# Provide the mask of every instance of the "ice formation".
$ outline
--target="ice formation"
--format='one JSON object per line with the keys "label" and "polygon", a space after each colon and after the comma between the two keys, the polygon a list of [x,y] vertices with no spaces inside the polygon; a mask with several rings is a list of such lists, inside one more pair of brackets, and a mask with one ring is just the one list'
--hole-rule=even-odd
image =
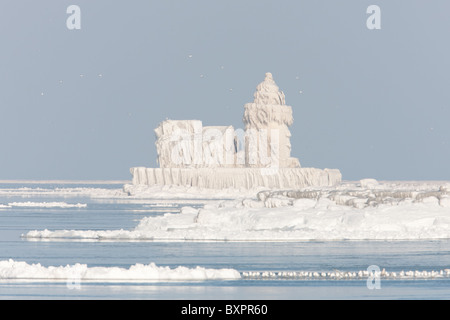
{"label": "ice formation", "polygon": [[[288,127],[292,125],[293,121],[292,108],[285,104],[285,96],[275,83],[271,73],[267,73],[264,81],[257,86],[253,103],[247,103],[244,107],[245,110],[243,120],[246,131],[249,137],[246,142],[246,150],[247,164],[252,167],[264,167],[268,161],[264,158],[272,158],[277,160],[280,167],[301,167],[298,159],[290,157],[291,148],[290,139],[291,135]],[[262,132],[267,132],[267,137],[258,136]],[[278,155],[275,158],[270,156],[274,153]],[[255,141],[254,146],[250,145],[252,141]],[[275,137],[278,141],[272,141]]]}
{"label": "ice formation", "polygon": [[[130,170],[133,176],[133,185],[176,185],[215,189],[234,188],[238,189],[240,188],[251,189],[257,187],[284,188],[293,188],[311,186],[331,186],[341,182],[341,175],[339,170],[333,169],[299,168],[280,168],[276,169],[264,168],[223,168],[219,169],[205,168],[192,169],[184,168],[153,168],[137,167]],[[131,195],[136,193],[134,186],[125,186],[125,190]]]}
{"label": "ice formation", "polygon": [[151,240],[155,241],[178,240],[247,241],[290,241],[313,240],[401,240],[424,239],[450,239],[450,185],[437,182],[377,182],[373,179],[369,185],[366,181],[341,183],[338,187],[313,187],[291,190],[270,190],[258,192],[257,197],[234,200],[211,201],[202,208],[182,207],[179,213],[169,213],[159,216],[151,216],[141,219],[137,226],[130,230],[41,230],[29,231],[24,237],[30,239],[88,239],[99,240],[108,239],[117,241],[128,240]]}
{"label": "ice formation", "polygon": [[0,261],[0,281],[30,281],[34,282],[63,281],[74,287],[81,284],[112,281],[117,282],[143,282],[166,281],[196,281],[219,280],[285,279],[316,280],[366,280],[370,277],[376,277],[380,279],[405,280],[410,279],[441,279],[450,277],[450,269],[432,270],[405,270],[387,271],[383,269],[373,273],[366,270],[347,271],[341,270],[299,270],[277,271],[270,270],[264,271],[240,271],[233,269],[212,269],[200,267],[190,268],[181,266],[173,268],[157,266],[153,263],[147,264],[135,264],[128,268],[112,267],[90,267],[85,264],[78,263],[73,265],[45,267],[38,263],[34,264],[9,259]]}
{"label": "ice formation", "polygon": [[32,202],[26,201],[28,202],[16,202],[8,203],[8,207],[32,208],[86,208],[88,204],[83,204],[79,203],[75,204],[69,204],[65,202]]}
{"label": "ice formation", "polygon": [[168,120],[161,122],[155,130],[156,140],[157,158],[160,168],[135,167],[130,169],[133,179],[133,185],[153,185],[194,186],[205,188],[244,188],[248,189],[258,187],[281,188],[292,188],[310,186],[331,186],[341,182],[341,173],[336,169],[301,168],[299,159],[291,157],[290,127],[293,122],[292,108],[285,103],[285,96],[274,81],[271,73],[266,73],[265,79],[256,88],[253,102],[245,104],[243,120],[246,130],[235,129],[231,126],[204,126],[200,120]]}
{"label": "ice formation", "polygon": [[202,267],[190,268],[181,266],[172,269],[168,267],[161,267],[151,263],[147,265],[143,264],[137,264],[133,265],[128,268],[110,267],[89,267],[85,264],[78,264],[63,266],[52,266],[46,267],[39,264],[30,264],[20,261],[9,260],[0,261],[0,280],[22,280],[45,281],[53,280],[74,281],[120,281],[124,282],[133,281],[177,281],[200,280],[223,279],[240,279],[241,277],[238,271],[231,269],[207,269]]}
{"label": "ice formation", "polygon": [[349,271],[337,270],[330,271],[318,270],[292,271],[248,271],[242,272],[242,279],[290,279],[313,280],[317,279],[328,280],[365,280],[376,277],[380,279],[404,280],[405,279],[433,279],[450,278],[450,269],[432,270],[413,270],[387,271],[385,269],[375,272],[370,272],[366,270]]}

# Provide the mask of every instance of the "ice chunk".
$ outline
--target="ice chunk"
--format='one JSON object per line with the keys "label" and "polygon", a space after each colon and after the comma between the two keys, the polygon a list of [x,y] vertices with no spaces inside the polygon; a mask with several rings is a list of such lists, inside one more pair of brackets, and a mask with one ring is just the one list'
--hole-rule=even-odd
{"label": "ice chunk", "polygon": [[374,187],[378,185],[378,181],[375,179],[363,179],[359,181],[362,188],[369,188]]}
{"label": "ice chunk", "polygon": [[439,190],[442,192],[449,193],[450,195],[450,183],[446,183],[446,184],[440,186]]}
{"label": "ice chunk", "polygon": [[265,206],[264,202],[262,201],[256,201],[252,199],[245,199],[242,201],[242,205],[245,207],[250,208],[261,208]]}
{"label": "ice chunk", "polygon": [[427,271],[411,270],[398,272],[389,272],[384,269],[381,271],[373,274],[368,272],[367,270],[347,271],[342,270],[326,271],[321,270],[313,271],[309,270],[305,271],[300,270],[279,272],[277,273],[269,271],[247,271],[242,273],[242,277],[245,279],[259,279],[263,278],[280,279],[290,279],[313,280],[318,278],[336,281],[352,279],[358,279],[367,280],[371,275],[379,277],[381,279],[424,279],[447,278],[450,276],[449,269],[439,270],[431,270]]}
{"label": "ice chunk", "polygon": [[292,205],[293,202],[292,199],[286,198],[288,197],[278,196],[274,196],[276,197],[271,197],[267,198],[264,202],[264,206],[268,208],[284,207],[285,206]]}
{"label": "ice chunk", "polygon": [[31,202],[27,201],[29,202],[13,202],[8,204],[9,207],[13,207],[32,208],[86,208],[88,204],[83,204],[79,203],[75,204],[69,204],[65,202]]}
{"label": "ice chunk", "polygon": [[450,196],[442,196],[439,200],[439,202],[440,206],[448,208],[450,208]]}
{"label": "ice chunk", "polygon": [[293,203],[293,206],[297,208],[304,209],[312,208],[316,206],[317,202],[317,201],[313,199],[309,199],[304,198],[300,199],[296,199]]}
{"label": "ice chunk", "polygon": [[10,260],[0,261],[0,280],[24,280],[45,281],[64,280],[64,281],[76,279],[80,281],[120,281],[124,282],[135,281],[162,281],[173,280],[177,281],[196,280],[227,279],[240,279],[241,277],[239,272],[233,269],[209,269],[201,267],[189,268],[181,266],[172,269],[168,267],[161,267],[151,263],[147,265],[143,264],[137,264],[133,265],[128,268],[110,267],[89,267],[85,264],[79,264],[63,266],[54,266],[46,267],[39,264],[31,264],[21,261]]}
{"label": "ice chunk", "polygon": [[421,201],[424,203],[431,205],[438,205],[439,203],[439,199],[437,197],[433,196],[430,196],[423,198]]}

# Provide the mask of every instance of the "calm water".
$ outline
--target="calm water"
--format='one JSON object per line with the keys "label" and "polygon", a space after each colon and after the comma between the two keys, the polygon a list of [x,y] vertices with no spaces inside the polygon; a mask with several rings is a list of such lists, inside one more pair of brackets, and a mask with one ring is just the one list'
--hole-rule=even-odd
{"label": "calm water", "polygon": [[[146,264],[153,262],[160,266],[176,266],[216,268],[231,268],[241,271],[278,271],[319,270],[330,271],[336,269],[350,271],[365,270],[370,265],[377,265],[389,271],[414,270],[442,270],[450,267],[450,241],[367,241],[309,242],[150,242],[70,241],[30,241],[20,237],[29,230],[56,229],[104,230],[133,228],[141,218],[176,211],[183,205],[201,206],[203,202],[142,200],[91,198],[86,196],[56,195],[46,193],[42,195],[31,194],[25,190],[22,194],[16,192],[11,196],[2,191],[0,198],[0,204],[15,202],[49,202],[86,203],[88,208],[20,208],[0,209],[0,260],[12,259],[29,263],[40,263],[45,266],[57,266],[84,262],[87,266],[126,267],[138,263]],[[79,289],[70,288],[63,282],[0,282],[0,299],[231,299],[450,299],[450,278],[423,280],[382,280],[380,290],[368,290],[365,280],[314,280],[246,279],[231,281],[222,281],[131,283],[82,283]],[[58,188],[89,187],[116,189],[121,185],[27,185],[27,188],[53,189]],[[17,190],[25,185],[13,184],[2,184],[0,190],[12,189]]]}

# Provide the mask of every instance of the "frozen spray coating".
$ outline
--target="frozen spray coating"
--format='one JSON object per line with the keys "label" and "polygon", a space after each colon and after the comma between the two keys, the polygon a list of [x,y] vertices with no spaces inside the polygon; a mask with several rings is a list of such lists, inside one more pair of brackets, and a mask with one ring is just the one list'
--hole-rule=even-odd
{"label": "frozen spray coating", "polygon": [[190,186],[206,188],[243,188],[248,189],[256,187],[281,188],[289,188],[311,186],[331,186],[341,182],[341,173],[336,169],[301,168],[299,160],[291,156],[291,135],[289,128],[293,123],[292,107],[285,104],[285,95],[276,84],[271,73],[266,73],[265,78],[256,88],[253,102],[245,104],[243,120],[245,130],[235,129],[231,126],[204,126],[200,120],[164,120],[155,130],[159,168],[151,168],[139,167],[130,169],[134,185],[155,185]]}

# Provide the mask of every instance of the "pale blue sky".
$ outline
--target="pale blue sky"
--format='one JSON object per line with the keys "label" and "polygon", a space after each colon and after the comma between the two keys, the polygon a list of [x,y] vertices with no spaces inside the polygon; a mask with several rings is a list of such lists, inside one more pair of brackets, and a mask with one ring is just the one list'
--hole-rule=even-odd
{"label": "pale blue sky", "polygon": [[[292,127],[292,155],[299,158],[303,167],[339,168],[346,180],[373,178],[384,180],[407,179],[450,180],[450,43],[450,2],[445,0],[349,1],[218,0],[120,1],[2,0],[0,14],[0,179],[130,179],[129,166],[156,166],[154,128],[164,119],[200,119],[206,125],[231,125],[242,129],[243,104],[252,101],[256,85],[270,72],[293,108],[295,121]],[[71,3],[81,7],[81,30],[68,30],[66,9]],[[366,9],[372,3],[381,7],[381,30],[368,30]]]}

